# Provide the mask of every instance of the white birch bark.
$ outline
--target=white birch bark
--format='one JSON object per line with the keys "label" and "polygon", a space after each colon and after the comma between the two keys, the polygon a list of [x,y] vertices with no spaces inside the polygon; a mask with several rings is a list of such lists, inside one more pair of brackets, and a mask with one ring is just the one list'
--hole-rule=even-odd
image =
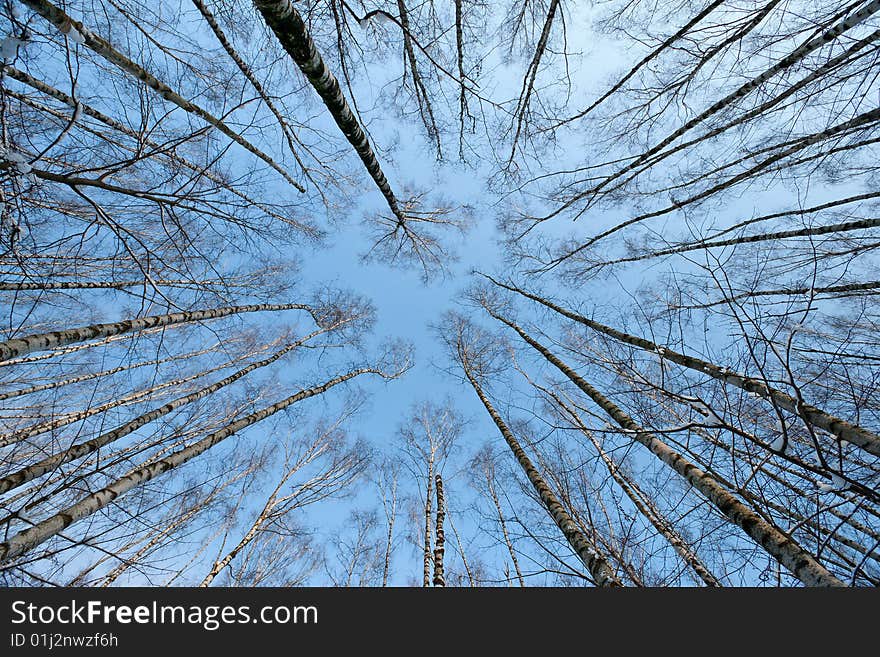
{"label": "white birch bark", "polygon": [[220,430],[214,432],[190,446],[134,470],[92,494],[83,497],[79,501],[31,527],[16,534],[0,544],[0,562],[6,562],[24,554],[54,536],[76,522],[85,518],[110,504],[117,498],[129,491],[195,458],[240,431],[280,411],[297,402],[323,393],[334,386],[366,373],[388,376],[376,368],[358,368],[315,387],[302,390],[283,400],[236,420]]}
{"label": "white birch bark", "polygon": [[301,310],[312,311],[309,306],[302,304],[258,304],[254,305],[231,306],[205,310],[188,311],[152,316],[112,323],[106,323],[52,332],[31,335],[0,342],[0,361],[5,361],[31,352],[52,349],[76,343],[128,333],[156,327],[214,319],[241,313],[268,311]]}
{"label": "white birch bark", "polygon": [[604,556],[597,552],[585,535],[579,530],[573,519],[565,509],[520,445],[518,441],[489,400],[469,368],[466,356],[460,347],[459,355],[466,377],[531,483],[554,522],[561,531],[576,554],[591,574],[597,587],[618,587],[622,586],[614,571]]}
{"label": "white birch bark", "polygon": [[880,436],[866,429],[843,420],[806,403],[802,403],[785,393],[769,386],[763,382],[729,370],[695,357],[682,354],[656,344],[648,340],[622,332],[567,310],[547,300],[511,285],[507,285],[489,278],[497,285],[531,299],[572,320],[624,343],[655,353],[663,348],[663,358],[680,365],[703,373],[724,383],[758,395],[773,402],[782,408],[798,415],[808,422],[844,440],[853,444],[876,456],[880,456]]}
{"label": "white birch bark", "polygon": [[795,576],[808,586],[846,586],[830,572],[792,538],[767,522],[723,487],[710,475],[699,468],[664,442],[635,423],[635,421],[588,383],[546,348],[532,338],[514,323],[489,311],[492,316],[518,333],[522,339],[558,369],[610,416],[636,441],[640,443],[678,474],[716,506],[719,510]]}
{"label": "white birch bark", "polygon": [[319,95],[342,132],[353,147],[384,197],[399,225],[404,225],[406,219],[378,161],[367,137],[350,108],[342,92],[338,81],[326,65],[309,33],[301,16],[289,0],[254,0],[254,4],[276,36],[281,45],[294,61]]}

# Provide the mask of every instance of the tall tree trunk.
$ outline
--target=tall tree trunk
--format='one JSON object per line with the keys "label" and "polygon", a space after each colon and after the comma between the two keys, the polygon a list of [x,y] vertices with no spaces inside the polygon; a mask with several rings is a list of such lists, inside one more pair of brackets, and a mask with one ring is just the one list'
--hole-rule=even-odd
{"label": "tall tree trunk", "polygon": [[0,448],[73,424],[115,408],[138,403],[152,398],[164,390],[185,384],[204,377],[220,370],[225,369],[236,361],[231,361],[205,371],[199,372],[185,377],[164,382],[143,390],[139,390],[126,396],[78,411],[65,414],[50,420],[43,421],[11,433],[0,435]]}
{"label": "tall tree trunk", "polygon": [[470,586],[472,587],[476,586],[476,584],[474,576],[468,561],[460,535],[457,531],[453,520],[453,516],[451,514],[448,519],[450,527],[452,530],[455,537],[462,563]]}
{"label": "tall tree trunk", "polygon": [[415,52],[413,48],[408,13],[406,7],[405,0],[396,0],[403,36],[405,58],[409,60],[414,90],[420,110],[420,114],[428,135],[435,143],[438,160],[443,158],[439,132],[437,128],[429,95],[419,71]]}
{"label": "tall tree trunk", "polygon": [[283,400],[237,420],[188,447],[137,469],[48,518],[0,543],[0,562],[5,562],[24,554],[79,520],[86,518],[108,505],[121,495],[197,457],[236,433],[300,401],[323,393],[334,386],[366,373],[388,376],[376,368],[359,368],[334,378],[318,386],[302,390]]}
{"label": "tall tree trunk", "polygon": [[637,484],[624,473],[616,462],[605,451],[582,421],[576,411],[562,401],[557,395],[548,391],[551,396],[577,426],[581,433],[587,437],[593,445],[610,475],[632,502],[637,509],[666,540],[679,556],[707,586],[718,587],[722,586],[719,580],[712,574],[693,549],[675,529]]}
{"label": "tall tree trunk", "polygon": [[507,527],[502,508],[495,489],[490,470],[488,470],[488,464],[484,472],[486,478],[488,491],[496,509],[505,544],[512,561],[517,578],[521,587],[525,587],[525,583],[518,561]]}
{"label": "tall tree trunk", "polygon": [[572,518],[565,509],[520,445],[518,441],[493,406],[470,370],[466,355],[460,344],[459,355],[465,375],[522,468],[554,522],[559,528],[572,548],[591,574],[596,585],[600,587],[618,587],[622,585],[605,557],[597,552],[586,537],[579,529]]}
{"label": "tall tree trunk", "polygon": [[294,61],[322,99],[336,123],[355,150],[381,192],[399,225],[404,225],[406,219],[373,151],[366,135],[350,108],[333,73],[329,70],[310,35],[302,18],[289,0],[254,0],[254,4],[276,36],[281,45]]}
{"label": "tall tree trunk", "polygon": [[429,587],[431,583],[431,564],[432,560],[431,537],[432,502],[433,494],[433,469],[434,463],[432,454],[428,461],[428,470],[426,480],[426,494],[424,512],[425,525],[424,530],[423,559],[423,587]]}
{"label": "tall tree trunk", "polygon": [[708,375],[724,383],[758,395],[801,417],[806,421],[836,436],[840,439],[851,443],[876,456],[880,456],[880,436],[868,430],[843,420],[767,385],[763,382],[718,366],[698,358],[679,353],[642,338],[625,333],[567,310],[547,300],[511,285],[504,284],[489,278],[496,285],[531,299],[572,320],[624,343],[648,351],[657,353],[664,359]]}
{"label": "tall tree trunk", "polygon": [[444,521],[445,517],[445,501],[442,477],[438,472],[435,476],[436,496],[437,503],[434,560],[434,569],[433,582],[434,586],[445,587],[444,563],[445,543]]}
{"label": "tall tree trunk", "polygon": [[143,414],[124,424],[85,442],[75,445],[64,451],[46,458],[19,471],[0,478],[0,494],[4,493],[55,469],[61,465],[88,455],[185,405],[204,398],[244,377],[253,371],[274,363],[288,353],[301,346],[310,339],[325,331],[320,329],[286,346],[269,357],[255,362],[212,384],[194,392],[171,401],[160,407]]}
{"label": "tall tree trunk", "polygon": [[[712,468],[712,464],[698,454],[691,452],[691,456],[704,469],[708,471],[729,489],[733,490],[755,505],[763,504],[773,511],[791,519],[800,525],[811,528],[818,534],[832,536],[833,540],[837,541],[876,561],[880,558],[880,554],[869,551],[865,546],[849,538],[839,531],[830,529],[820,523],[818,518],[813,515],[806,517],[788,506],[782,506],[749,491],[743,485],[733,484]],[[840,510],[832,503],[821,509],[840,521],[838,527],[846,525],[866,536],[875,545],[880,545],[880,533],[853,518],[851,513]],[[814,494],[797,486],[789,479],[759,464],[754,469],[789,491],[798,499],[808,499]],[[696,432],[711,445],[728,453],[732,458],[751,459],[748,452],[727,444],[706,431],[695,428]],[[685,418],[662,399],[652,395],[652,399],[661,405],[664,411],[669,413],[677,419]],[[779,467],[789,474],[796,476],[804,476],[792,469]],[[873,514],[871,506],[865,505],[864,510]]]}
{"label": "tall tree trunk", "polygon": [[294,310],[304,310],[313,312],[309,306],[302,304],[258,304],[226,307],[204,310],[179,312],[152,316],[112,323],[106,323],[77,328],[32,335],[0,342],[0,361],[5,361],[15,357],[35,351],[46,350],[81,342],[157,327],[219,318],[235,314],[252,312]]}
{"label": "tall tree trunk", "polygon": [[465,121],[468,111],[465,82],[464,61],[463,7],[462,6],[464,0],[454,0],[455,10],[456,52],[457,68],[459,80],[459,157],[464,161],[464,143]]}
{"label": "tall tree trunk", "polygon": [[706,249],[768,241],[775,241],[792,238],[807,237],[860,230],[866,230],[880,226],[880,218],[867,218],[859,220],[834,224],[752,235],[722,240],[696,242],[670,248],[602,262],[597,266],[603,266],[641,261],[671,255]]}
{"label": "tall tree trunk", "polygon": [[397,479],[395,474],[393,477],[391,495],[390,501],[387,500],[383,492],[383,507],[385,510],[388,530],[387,530],[383,564],[382,587],[386,587],[388,585],[393,547],[393,535],[397,511]]}
{"label": "tall tree trunk", "polygon": [[[131,339],[135,336],[123,333],[123,334],[109,336],[98,341],[85,344],[74,344],[43,354],[5,360],[0,359],[0,367],[18,366],[22,364],[38,362],[93,348],[102,347],[123,340]],[[138,332],[140,336],[148,335],[162,331],[170,331],[183,325],[181,324],[165,326],[159,326]]]}
{"label": "tall tree trunk", "polygon": [[710,475],[703,471],[664,442],[635,423],[635,421],[583,379],[545,347],[532,338],[513,322],[489,311],[494,318],[516,331],[522,339],[567,377],[637,441],[643,445],[713,503],[719,510],[807,586],[845,586],[842,582],[817,561],[790,537],[768,523],[724,488]]}
{"label": "tall tree trunk", "polygon": [[200,588],[205,588],[210,586],[214,580],[235,558],[239,553],[257,537],[265,523],[272,513],[275,500],[271,497],[260,514],[248,531],[242,538],[236,546],[220,559],[215,561],[210,571],[199,585]]}
{"label": "tall tree trunk", "polygon": [[827,294],[833,294],[842,296],[859,295],[859,293],[875,294],[874,290],[880,289],[880,281],[869,281],[862,283],[850,283],[832,286],[826,286],[757,290],[739,293],[703,304],[687,305],[679,306],[683,309],[704,309],[714,306],[732,303],[743,299],[767,296],[793,296]]}
{"label": "tall tree trunk", "polygon": [[515,158],[517,147],[532,97],[535,82],[542,58],[547,48],[555,14],[560,4],[560,0],[550,0],[550,4],[534,54],[525,74],[517,106],[513,113],[516,120],[510,155],[507,163],[509,167]]}
{"label": "tall tree trunk", "polygon": [[139,362],[102,371],[61,380],[19,389],[0,394],[0,400],[5,400],[56,388],[105,377],[121,372],[148,366],[160,365],[170,362],[196,357],[217,349],[217,342],[210,347],[180,355],[169,356],[165,358]]}

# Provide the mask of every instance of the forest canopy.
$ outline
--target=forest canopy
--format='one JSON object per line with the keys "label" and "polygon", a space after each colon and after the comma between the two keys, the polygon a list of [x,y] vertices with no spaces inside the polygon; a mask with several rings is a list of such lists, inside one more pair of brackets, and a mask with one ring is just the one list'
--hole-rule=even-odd
{"label": "forest canopy", "polygon": [[880,0],[594,0],[423,0],[3,0],[0,59],[0,582],[5,586],[295,586],[875,586],[880,584],[880,190]]}

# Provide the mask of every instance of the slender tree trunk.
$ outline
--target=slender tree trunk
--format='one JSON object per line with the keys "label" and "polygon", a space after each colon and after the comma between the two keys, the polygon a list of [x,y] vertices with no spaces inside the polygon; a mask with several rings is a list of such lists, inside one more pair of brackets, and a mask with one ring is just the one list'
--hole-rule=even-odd
{"label": "slender tree trunk", "polygon": [[385,509],[388,528],[386,538],[383,568],[382,587],[386,587],[388,584],[393,546],[393,535],[396,518],[397,508],[397,480],[395,475],[392,485],[391,498],[390,503],[383,497],[383,505]]}
{"label": "slender tree trunk", "polygon": [[688,309],[703,309],[719,305],[731,303],[743,299],[765,296],[795,296],[815,294],[839,294],[843,296],[865,292],[870,294],[875,290],[880,289],[880,281],[871,281],[863,283],[851,283],[832,286],[816,287],[786,288],[745,292],[713,301],[704,304],[681,306]]}
{"label": "slender tree trunk", "polygon": [[165,382],[111,401],[79,411],[61,415],[60,417],[35,424],[9,434],[0,434],[0,447],[4,447],[81,421],[112,409],[141,402],[149,399],[166,389],[176,387],[204,377],[230,366],[234,361],[185,377]]}
{"label": "slender tree trunk", "polygon": [[210,571],[199,585],[200,588],[204,588],[209,587],[214,580],[235,558],[240,552],[256,538],[267,519],[271,516],[275,500],[272,497],[269,501],[243,538],[239,542],[236,546],[223,557],[215,562]]}
{"label": "slender tree trunk", "polygon": [[302,18],[289,0],[254,0],[254,4],[284,49],[294,61],[322,99],[338,126],[355,150],[381,192],[399,225],[403,225],[406,219],[373,151],[368,138],[351,110],[342,92],[338,81],[326,65],[310,35]]}
{"label": "slender tree trunk", "polygon": [[171,356],[166,358],[140,362],[110,369],[95,373],[73,377],[68,379],[41,384],[4,393],[0,393],[0,400],[5,400],[56,388],[83,382],[112,375],[120,372],[182,360],[199,356],[214,350],[217,346],[216,344],[208,348],[179,355]]}
{"label": "slender tree trunk", "polygon": [[513,162],[519,140],[528,110],[541,60],[546,50],[556,11],[560,4],[560,0],[550,0],[550,4],[534,54],[525,75],[517,106],[514,112],[516,120],[510,155],[508,159],[508,165]]}
{"label": "slender tree trunk", "polygon": [[844,440],[853,444],[876,456],[880,456],[880,436],[866,429],[852,424],[801,401],[760,381],[718,366],[698,358],[682,354],[656,344],[648,340],[622,332],[567,310],[547,300],[510,285],[503,284],[490,278],[498,286],[514,292],[533,300],[570,319],[619,341],[644,350],[657,353],[664,359],[703,373],[724,383],[761,396],[788,411],[796,414],[808,422]]}
{"label": "slender tree trunk", "polygon": [[[870,554],[864,545],[845,536],[839,532],[833,532],[813,517],[807,518],[790,507],[784,507],[766,499],[763,500],[750,491],[723,478],[721,474],[713,470],[711,464],[694,452],[689,452],[696,462],[704,469],[710,472],[725,486],[741,495],[754,504],[764,504],[769,508],[785,517],[789,517],[798,523],[811,528],[820,534],[831,535],[837,541],[863,554]],[[853,518],[851,513],[842,512],[830,504],[825,511],[840,521],[840,525],[845,524],[880,546],[880,533]],[[799,499],[807,499],[813,495],[796,485],[790,480],[760,465],[756,469],[771,480],[784,487]],[[730,454],[731,458],[738,458],[749,460],[752,455],[745,451],[731,446],[700,429],[695,429],[709,444]],[[652,396],[665,410],[679,420],[683,417],[661,399]],[[792,475],[801,477],[804,475],[788,468],[780,468]],[[880,555],[873,553],[869,556],[876,561],[880,559]],[[865,510],[871,513],[872,509],[866,505]]]}
{"label": "slender tree trunk", "polygon": [[450,527],[452,530],[455,537],[459,552],[465,572],[468,578],[469,585],[472,587],[477,586],[471,569],[465,553],[464,546],[454,524],[451,514],[448,519]]}
{"label": "slender tree trunk", "polygon": [[[775,512],[799,525],[810,528],[818,535],[830,536],[834,540],[879,563],[880,563],[880,553],[870,550],[860,543],[820,523],[813,514],[805,516],[789,506],[784,506],[775,503],[725,479],[718,472],[711,472],[723,485],[743,496],[744,499],[757,506],[763,505]],[[846,524],[870,538],[874,546],[880,545],[880,538],[875,531],[854,519],[850,515],[830,506],[826,511],[840,521],[839,526]],[[765,475],[787,488],[800,499],[807,499],[812,495],[788,481],[770,472],[762,471]],[[737,453],[729,447],[718,441],[714,445],[732,454]],[[711,471],[711,463],[700,463],[707,471]],[[705,460],[694,458],[698,463]]]}
{"label": "slender tree trunk", "polygon": [[562,532],[569,544],[591,574],[597,587],[618,587],[622,585],[605,557],[597,552],[577,526],[526,454],[513,434],[493,406],[470,370],[466,356],[460,347],[459,355],[466,377],[510,448],[553,520]]}
{"label": "slender tree trunk", "polygon": [[464,63],[463,9],[462,5],[464,0],[454,0],[455,10],[456,50],[457,69],[459,78],[459,155],[462,160],[464,159],[464,142],[465,122],[468,111],[465,82]]}
{"label": "slender tree trunk", "polygon": [[574,410],[562,401],[558,396],[551,392],[550,394],[554,400],[574,422],[582,434],[590,440],[610,474],[637,509],[666,540],[679,556],[708,587],[722,587],[721,582],[712,574],[693,549],[675,529],[637,484],[622,472],[619,466],[605,451]]}
{"label": "slender tree trunk", "polygon": [[395,520],[393,516],[388,519],[388,530],[387,534],[383,567],[382,586],[387,588],[391,561],[393,540],[394,520]]}
{"label": "slender tree trunk", "polygon": [[[14,366],[29,363],[37,362],[92,348],[102,347],[115,342],[132,338],[135,336],[124,334],[111,336],[88,344],[76,344],[52,351],[48,353],[39,355],[20,358],[15,358],[7,360],[0,360],[0,367]],[[182,326],[182,324],[166,326],[159,326],[139,332],[139,336],[148,335],[161,331],[169,331],[175,328]]]}
{"label": "slender tree trunk", "polygon": [[[875,561],[880,561],[880,554],[867,548],[860,543],[847,537],[841,533],[820,523],[815,513],[805,516],[792,508],[775,503],[763,495],[758,495],[735,482],[729,480],[714,469],[712,463],[697,454],[691,454],[693,461],[716,479],[723,486],[740,495],[757,509],[764,507],[799,526],[812,530],[816,536],[825,536]],[[875,547],[880,543],[880,539],[875,531],[859,522],[846,513],[840,511],[832,506],[822,509],[839,520],[838,527],[845,524],[871,538]],[[788,481],[766,470],[761,470],[764,474],[789,490],[799,499],[808,499],[812,494],[799,488]],[[748,455],[732,448],[720,441],[714,441],[710,443],[734,456],[748,457]],[[770,517],[769,512],[764,512],[764,516]]]}
{"label": "slender tree trunk", "polygon": [[433,495],[433,469],[434,463],[432,454],[428,461],[428,469],[426,481],[426,498],[424,512],[425,523],[424,532],[423,557],[423,587],[429,587],[431,584],[431,563],[432,559],[431,538],[432,501]]}
{"label": "slender tree trunk", "polygon": [[0,361],[5,361],[15,357],[35,351],[41,351],[85,341],[138,331],[150,328],[219,318],[235,314],[251,312],[293,310],[313,311],[309,306],[301,304],[259,304],[225,307],[206,310],[180,312],[152,316],[112,323],[97,324],[84,327],[33,335],[0,342]]}
{"label": "slender tree trunk", "polygon": [[121,289],[131,287],[141,287],[147,285],[178,287],[197,287],[214,284],[222,285],[224,281],[174,280],[143,280],[117,281],[63,281],[41,282],[22,282],[0,281],[0,291],[27,291],[101,289]]}
{"label": "slender tree trunk", "polygon": [[[585,242],[553,260],[550,266],[555,266],[594,245],[601,240],[624,229],[648,219],[660,217],[700,201],[737,184],[766,172],[772,165],[813,145],[830,139],[835,136],[842,137],[852,133],[873,128],[880,119],[880,108],[875,108],[843,122],[820,131],[763,148],[758,152],[776,151],[776,153],[758,162],[746,170],[741,172],[694,195],[679,201],[675,200],[669,205],[660,209],[644,213],[619,223],[590,238]],[[739,160],[754,159],[759,153],[750,153]],[[733,166],[729,163],[721,169]]]}
{"label": "slender tree trunk", "polygon": [[619,408],[584,380],[542,345],[533,339],[514,323],[489,311],[494,318],[516,331],[525,342],[531,346],[568,378],[631,435],[634,440],[640,443],[681,476],[691,485],[709,499],[719,510],[807,586],[845,586],[842,582],[826,569],[790,537],[768,523],[724,488],[713,478],[655,436],[642,428]]}
{"label": "slender tree trunk", "polygon": [[429,136],[435,143],[438,159],[442,159],[442,151],[439,132],[434,117],[433,110],[428,93],[423,80],[419,72],[416,56],[412,44],[408,14],[406,7],[405,0],[396,0],[403,36],[405,56],[409,60],[414,89],[423,123]]}
{"label": "slender tree trunk", "polygon": [[4,493],[55,469],[61,465],[95,452],[105,446],[110,444],[181,407],[203,398],[237,381],[252,372],[275,362],[325,330],[318,330],[286,346],[269,357],[253,363],[214,383],[194,392],[176,399],[160,407],[143,414],[124,424],[83,443],[75,445],[65,451],[48,457],[15,473],[0,478],[0,494]]}
{"label": "slender tree trunk", "polygon": [[525,587],[525,583],[512,542],[509,535],[503,511],[494,486],[490,473],[487,468],[485,472],[488,490],[497,512],[504,541],[512,561],[517,578],[521,587]]}
{"label": "slender tree trunk", "polygon": [[236,433],[280,411],[297,402],[323,393],[334,386],[366,373],[371,373],[388,376],[374,368],[359,368],[312,388],[302,390],[283,400],[237,420],[188,447],[132,471],[123,477],[48,518],[0,543],[0,563],[8,561],[26,553],[74,523],[89,516],[108,505],[121,495],[179,466],[200,455]]}
{"label": "slender tree trunk", "polygon": [[435,475],[436,497],[437,501],[436,524],[434,558],[434,565],[433,586],[445,587],[444,563],[445,543],[444,521],[446,512],[445,507],[445,501],[442,477],[439,473]]}
{"label": "slender tree trunk", "polygon": [[698,242],[633,256],[602,262],[601,266],[640,261],[671,255],[699,250],[767,241],[775,241],[792,238],[816,236],[837,233],[871,229],[880,226],[880,218],[867,218],[854,221],[835,224],[738,237],[724,240]]}

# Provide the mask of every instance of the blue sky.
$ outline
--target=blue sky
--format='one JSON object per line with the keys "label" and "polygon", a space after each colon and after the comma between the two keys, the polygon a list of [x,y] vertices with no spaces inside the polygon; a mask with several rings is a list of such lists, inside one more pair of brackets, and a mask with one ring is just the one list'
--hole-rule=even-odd
{"label": "blue sky", "polygon": [[[297,264],[295,292],[304,296],[327,285],[342,288],[366,297],[375,307],[377,320],[365,352],[376,353],[387,338],[403,338],[413,345],[414,366],[400,381],[363,383],[371,401],[359,415],[352,431],[382,451],[394,453],[394,433],[416,402],[449,398],[470,421],[461,439],[462,449],[452,469],[458,472],[469,455],[488,440],[500,442],[496,431],[469,386],[444,371],[450,364],[430,327],[448,310],[462,309],[461,293],[472,281],[472,269],[495,272],[505,268],[499,223],[523,207],[540,214],[547,209],[538,195],[541,187],[528,187],[525,194],[498,192],[520,181],[499,181],[490,150],[502,144],[496,155],[504,156],[504,115],[495,115],[470,138],[475,149],[466,163],[458,162],[454,115],[444,136],[446,159],[438,162],[420,124],[388,110],[388,91],[399,70],[399,53],[390,53],[388,61],[371,63],[353,74],[354,94],[386,176],[402,201],[407,191],[426,192],[424,206],[448,201],[453,208],[466,206],[474,221],[465,236],[448,235],[448,248],[459,256],[443,274],[424,281],[419,270],[362,258],[372,245],[365,223],[377,214],[388,212],[383,199],[311,88],[302,91],[312,99],[297,118],[330,136],[344,157],[335,164],[349,177],[340,192],[347,200],[329,212],[313,192],[299,198],[269,172],[268,197],[295,198],[300,213],[328,230],[327,240],[317,247],[303,246],[291,253]],[[572,84],[568,113],[581,109],[605,90],[613,76],[627,69],[642,53],[590,29],[593,7],[581,2],[565,12]],[[574,291],[565,289],[550,275],[539,280],[550,293],[567,292],[600,318],[620,318],[638,333],[640,318],[634,293],[668,269],[670,261],[660,260],[616,269],[613,275],[585,282]],[[699,217],[704,224],[721,226],[755,214],[757,207],[766,212],[830,198],[828,188],[815,184],[802,191],[775,179],[727,196],[723,203],[706,203]],[[523,176],[610,158],[605,145],[593,143],[579,130],[562,129],[554,145],[522,167]],[[496,48],[485,56],[481,91],[498,102],[508,102],[519,94],[528,57],[508,59]],[[592,235],[632,215],[636,204],[622,201],[616,207],[588,213],[573,224],[566,218],[555,219],[536,231],[547,237]],[[357,499],[325,504],[308,511],[309,519],[325,533],[344,523],[349,509],[377,505],[371,489],[364,487]],[[397,554],[395,583],[406,583],[420,571],[420,558],[404,546]],[[685,233],[677,214],[644,225],[671,240]],[[130,311],[107,296],[98,307],[106,320]],[[469,494],[466,475],[450,481],[450,492],[461,505]],[[559,61],[540,70],[539,86],[558,83]],[[700,337],[717,344],[725,344],[721,326],[713,326]],[[294,75],[294,64],[283,57],[273,67],[280,76]],[[249,429],[248,436],[258,442],[276,430],[268,426]],[[35,69],[63,66],[62,60],[34,58]],[[281,159],[283,149],[269,136],[260,144]],[[515,388],[499,407],[527,399]],[[246,153],[232,150],[228,160],[253,164]],[[215,48],[211,34],[195,33],[195,40]],[[834,190],[835,197],[862,189],[839,184]],[[678,258],[675,263],[678,273],[694,268]],[[96,84],[85,70],[80,84]],[[276,318],[260,320],[263,326],[277,326]],[[606,253],[611,258],[619,249],[619,243]],[[239,112],[238,118],[249,117],[250,109]]]}

